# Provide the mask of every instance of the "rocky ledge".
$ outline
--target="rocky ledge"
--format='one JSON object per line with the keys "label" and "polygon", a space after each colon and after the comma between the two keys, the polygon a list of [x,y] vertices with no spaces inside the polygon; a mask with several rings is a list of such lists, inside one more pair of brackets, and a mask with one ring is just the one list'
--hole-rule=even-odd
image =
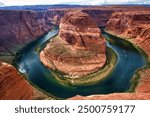
{"label": "rocky ledge", "polygon": [[17,71],[13,66],[6,63],[0,61],[0,100],[22,100],[39,99],[43,99],[47,98],[47,96],[41,92],[36,89],[25,80]]}
{"label": "rocky ledge", "polygon": [[104,65],[106,61],[106,54],[105,41],[101,34],[100,30],[93,21],[87,14],[82,12],[77,11],[75,12],[68,12],[62,19],[60,24],[60,28],[59,35],[51,40],[40,54],[40,58],[44,65],[54,70],[58,70],[70,76],[74,77],[78,77],[86,75],[95,71],[104,66]]}
{"label": "rocky ledge", "polygon": [[150,98],[150,93],[145,94],[147,93],[113,93],[111,94],[103,95],[99,95],[85,96],[77,96],[67,99],[70,100],[149,100]]}

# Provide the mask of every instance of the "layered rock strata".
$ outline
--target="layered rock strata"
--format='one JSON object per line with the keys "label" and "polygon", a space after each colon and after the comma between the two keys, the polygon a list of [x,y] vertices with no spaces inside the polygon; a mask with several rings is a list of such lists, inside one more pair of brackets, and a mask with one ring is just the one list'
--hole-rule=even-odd
{"label": "layered rock strata", "polygon": [[80,10],[80,11],[88,14],[99,27],[105,27],[112,14],[113,13],[119,11],[137,11],[135,12],[142,11],[149,11],[149,8],[148,7],[140,6],[124,6],[118,5],[120,6],[99,6],[101,7],[95,6],[86,7],[72,8],[49,8],[45,15],[45,20],[47,20],[53,23],[54,24],[59,25],[61,19],[64,15],[65,14],[70,11],[76,11]]}
{"label": "layered rock strata", "polygon": [[43,99],[47,98],[47,96],[36,89],[27,82],[17,71],[13,66],[6,63],[0,61],[0,100],[22,100],[39,99]]}
{"label": "layered rock strata", "polygon": [[102,67],[105,64],[106,60],[106,55],[105,50],[106,52],[105,45],[105,41],[101,34],[100,30],[88,15],[82,12],[69,12],[63,17],[61,21],[60,26],[59,36],[54,38],[46,47],[40,54],[41,61],[48,67],[54,70],[58,70],[63,72],[71,76],[77,77],[81,76],[86,75],[95,71]]}
{"label": "layered rock strata", "polygon": [[121,36],[125,38],[133,43],[137,45],[141,48],[149,55],[150,55],[150,46],[149,48],[150,40],[150,12],[146,11],[145,12],[140,11],[142,12],[124,12],[114,13],[110,19],[107,25],[107,26],[106,30],[111,32],[119,36]]}
{"label": "layered rock strata", "polygon": [[[138,46],[146,52],[149,58],[148,59],[150,60],[150,24],[150,12],[148,11],[143,11],[139,12],[125,12],[114,13],[110,19],[107,25],[107,26],[106,30],[111,33],[122,37],[126,39],[132,43],[133,43]],[[150,93],[150,86],[149,88],[150,82],[150,70],[148,69],[147,69],[139,72],[141,78],[139,84],[137,88],[137,92],[139,92]]]}
{"label": "layered rock strata", "polygon": [[53,27],[45,21],[44,16],[43,14],[39,12],[27,11],[6,11],[0,10],[0,56],[14,56],[18,50],[19,50],[23,47],[28,43],[36,39],[44,34]]}

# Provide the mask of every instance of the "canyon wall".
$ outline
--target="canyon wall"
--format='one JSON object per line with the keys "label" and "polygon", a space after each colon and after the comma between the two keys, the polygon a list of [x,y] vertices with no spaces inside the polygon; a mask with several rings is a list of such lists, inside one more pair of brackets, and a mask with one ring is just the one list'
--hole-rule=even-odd
{"label": "canyon wall", "polygon": [[60,26],[59,36],[54,38],[46,47],[40,54],[41,61],[45,64],[44,65],[54,70],[58,70],[65,73],[69,75],[69,76],[78,77],[85,75],[86,75],[95,71],[102,67],[105,64],[106,60],[106,54],[105,41],[101,34],[100,30],[96,25],[94,21],[90,18],[88,14],[78,11],[74,12],[69,12],[63,17],[61,21]]}
{"label": "canyon wall", "polygon": [[46,20],[48,20],[54,24],[57,25],[59,25],[62,17],[68,12],[73,11],[80,11],[90,15],[90,16],[97,25],[97,26],[102,27],[106,26],[107,22],[109,19],[111,15],[114,11],[115,10],[107,10],[101,9],[103,10],[99,9],[90,9],[86,8],[88,9],[84,8],[86,9],[81,8],[77,9],[73,8],[74,9],[49,9],[46,13]]}
{"label": "canyon wall", "polygon": [[120,11],[140,11],[145,10],[143,11],[147,10],[148,12],[149,8],[148,7],[140,6],[123,6],[119,5],[121,6],[99,6],[101,7],[97,6],[84,7],[72,8],[52,8],[48,9],[45,16],[46,16],[46,20],[48,20],[54,24],[59,25],[60,23],[61,18],[68,12],[73,11],[80,11],[85,13],[89,15],[97,25],[99,27],[105,27],[108,21],[112,14],[112,13]]}
{"label": "canyon wall", "polygon": [[[23,47],[28,43],[36,39],[41,36],[53,27],[49,23],[45,21],[44,16],[45,14],[41,13],[43,12],[24,11],[5,11],[1,10],[0,13],[0,56],[14,56],[18,50],[19,50]],[[0,59],[1,61],[1,57]]]}
{"label": "canyon wall", "polygon": [[0,10],[0,19],[1,17],[0,24],[1,28],[0,29],[0,60],[4,61],[6,57],[7,58],[14,56],[18,50],[28,43],[36,39],[41,36],[49,30],[52,28],[51,23],[59,26],[61,18],[69,11],[81,11],[85,13],[90,14],[89,15],[97,25],[99,27],[105,27],[112,13],[118,11],[125,11],[146,10],[149,8],[145,7],[141,7],[133,6],[135,7],[125,6],[104,6],[102,7],[88,7],[80,8],[82,7],[76,8],[62,8],[50,9],[43,11],[18,11],[4,10]]}
{"label": "canyon wall", "polygon": [[108,23],[107,26],[106,30],[109,32],[119,36],[121,36],[125,38],[133,43],[137,45],[141,48],[150,56],[150,46],[149,48],[150,42],[150,12],[148,11],[142,11],[140,12],[117,12],[113,14]]}

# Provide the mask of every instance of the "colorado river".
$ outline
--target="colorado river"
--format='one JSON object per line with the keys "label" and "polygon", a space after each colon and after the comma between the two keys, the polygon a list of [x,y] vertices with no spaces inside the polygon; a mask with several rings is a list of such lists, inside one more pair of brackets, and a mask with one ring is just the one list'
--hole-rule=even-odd
{"label": "colorado river", "polygon": [[125,44],[121,41],[119,42],[117,38],[109,35],[110,34],[104,34],[104,36],[108,38],[112,38],[112,39],[114,43],[107,41],[107,46],[114,50],[118,57],[117,62],[115,68],[111,74],[106,78],[102,81],[97,83],[97,84],[86,86],[70,86],[64,85],[57,81],[51,73],[51,71],[46,68],[41,62],[39,57],[39,53],[36,50],[36,48],[40,48],[43,44],[58,33],[58,30],[52,30],[42,38],[34,45],[24,52],[20,59],[17,61],[18,69],[21,73],[25,73],[27,77],[26,78],[35,85],[50,94],[57,97],[62,98],[68,98],[77,95],[82,95],[86,96],[87,95],[102,94],[106,94],[116,92],[123,92],[127,91],[130,87],[130,81],[134,74],[136,70],[140,68],[145,65],[145,60],[143,56],[131,45]]}

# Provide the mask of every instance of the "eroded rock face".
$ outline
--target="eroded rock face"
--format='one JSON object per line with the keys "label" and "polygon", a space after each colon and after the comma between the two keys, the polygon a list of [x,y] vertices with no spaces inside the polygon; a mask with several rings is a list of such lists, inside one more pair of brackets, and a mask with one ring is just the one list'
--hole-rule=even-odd
{"label": "eroded rock face", "polygon": [[148,7],[140,6],[124,6],[118,5],[120,6],[99,6],[101,7],[95,6],[86,7],[74,8],[57,8],[53,9],[53,8],[48,9],[48,12],[47,10],[45,17],[46,15],[46,20],[47,20],[57,25],[61,24],[60,23],[61,18],[68,12],[73,11],[77,11],[79,10],[90,15],[90,16],[97,25],[97,26],[101,27],[106,26],[107,22],[110,18],[113,12],[122,11],[134,11],[139,12],[137,11],[147,10],[148,12],[149,8]]}
{"label": "eroded rock face", "polygon": [[56,70],[56,69],[61,71],[72,76],[81,76],[86,75],[97,70],[102,67],[105,63],[106,59],[105,48],[105,41],[101,34],[100,30],[88,15],[84,13],[80,12],[76,11],[78,12],[71,12],[67,13],[61,21],[60,25],[60,29],[59,36],[53,39],[40,54],[41,61],[47,66],[52,69]]}
{"label": "eroded rock face", "polygon": [[105,53],[105,42],[101,34],[100,30],[89,16],[89,15],[79,11],[80,12],[70,12],[65,15],[66,16],[62,18],[59,28],[60,28],[59,37],[70,45],[76,47],[74,48],[85,49],[90,51],[94,51],[98,53]]}
{"label": "eroded rock face", "polygon": [[34,93],[33,89],[29,84],[29,83],[24,80],[22,76],[20,76],[16,69],[11,65],[1,62],[0,63],[0,99],[5,99],[3,100],[8,99],[32,99],[32,97]]}
{"label": "eroded rock face", "polygon": [[141,48],[149,55],[150,55],[150,46],[149,48],[150,42],[150,12],[148,11],[141,11],[137,12],[117,12],[113,14],[108,23],[107,26],[106,30],[111,32],[115,34],[123,37],[128,39],[130,41],[136,44]]}
{"label": "eroded rock face", "polygon": [[146,69],[148,70],[143,70],[139,72],[141,79],[140,77],[140,82],[137,87],[136,90],[137,93],[150,93],[150,69]]}
{"label": "eroded rock face", "polygon": [[44,14],[40,13],[41,12],[25,11],[6,11],[0,10],[0,56],[14,56],[18,50],[25,46],[28,43],[36,39],[41,36],[45,33],[52,28],[52,26],[48,24],[47,25],[44,18]]}
{"label": "eroded rock face", "polygon": [[[103,7],[99,8],[74,8],[70,9],[66,8],[62,9],[49,9],[46,13],[46,20],[50,21],[51,22],[56,25],[59,25],[62,17],[68,12],[73,11],[77,11],[79,10],[89,15],[90,15],[90,16],[97,25],[97,26],[102,27],[102,26],[106,26],[107,22],[111,16],[111,15],[114,11],[115,10],[112,10],[116,8],[110,8],[112,9],[107,8],[102,8]],[[117,10],[120,10],[121,8],[120,9],[118,8]]]}
{"label": "eroded rock face", "polygon": [[[150,23],[150,12],[142,10],[138,12],[118,12],[114,13],[107,24],[106,31],[114,35],[122,37],[125,39],[126,39],[132,43],[138,46],[146,52],[150,60]],[[150,69],[148,68],[149,69],[145,69],[139,72],[140,76],[139,84],[138,85],[135,90],[136,92],[130,95],[136,96],[135,99],[141,99],[141,98],[138,97],[142,95],[146,97],[145,98],[143,97],[142,99],[150,99],[149,95],[150,93],[150,86],[149,88],[150,80]],[[129,96],[129,100],[131,98],[133,97]],[[119,93],[118,95],[120,95]]]}
{"label": "eroded rock face", "polygon": [[40,99],[44,99],[48,97],[48,96],[44,94],[38,90],[36,89],[25,80],[17,71],[12,65],[5,63],[0,61],[0,100],[23,100]]}

